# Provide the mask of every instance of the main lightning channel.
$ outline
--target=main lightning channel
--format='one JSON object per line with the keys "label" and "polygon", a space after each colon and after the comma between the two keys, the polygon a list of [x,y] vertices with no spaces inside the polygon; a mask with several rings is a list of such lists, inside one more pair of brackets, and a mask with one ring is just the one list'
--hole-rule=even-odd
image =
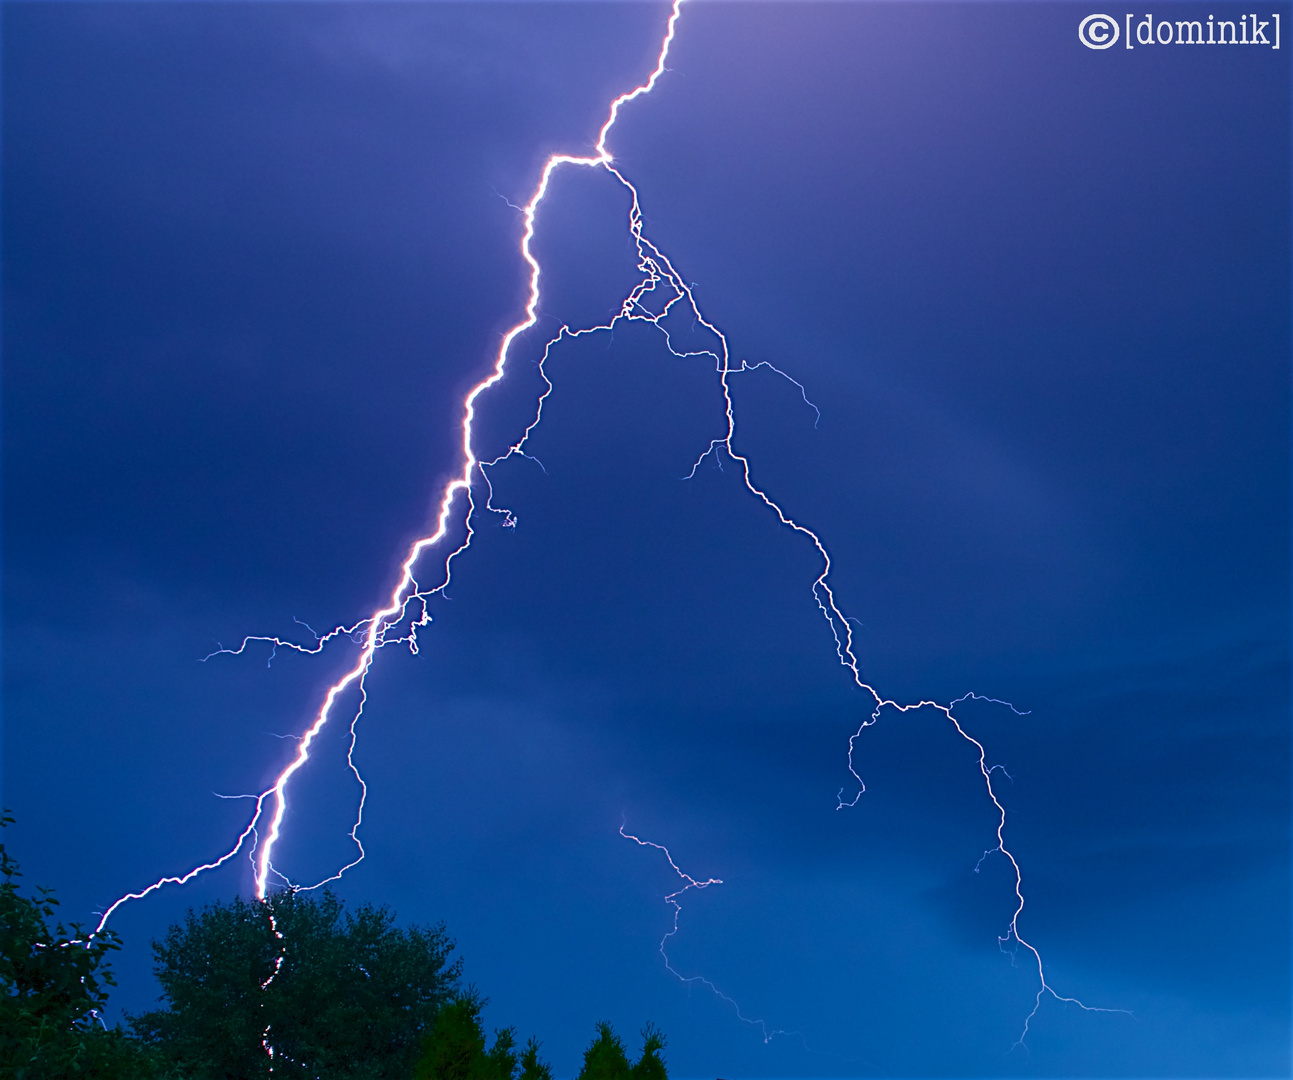
{"label": "main lightning channel", "polygon": [[[605,143],[623,105],[651,91],[663,73],[683,0],[674,0],[654,70],[643,83],[613,99],[591,156],[552,155],[545,164],[534,192],[521,210],[524,223],[520,252],[530,271],[524,317],[503,335],[491,372],[468,391],[464,399],[461,429],[462,469],[443,489],[434,531],[414,541],[402,561],[400,574],[386,605],[352,626],[341,626],[316,638],[312,647],[274,636],[250,635],[235,649],[221,648],[211,655],[240,655],[255,641],[307,653],[320,653],[329,641],[340,637],[359,638],[363,645],[353,666],[328,688],[317,714],[299,738],[298,751],[268,789],[255,797],[255,811],[233,847],[215,860],[201,864],[182,875],[163,877],[137,892],[126,893],[103,911],[94,932],[100,932],[121,904],[143,898],[168,884],[183,884],[230,861],[250,843],[254,857],[256,897],[263,900],[268,893],[274,848],[281,837],[290,780],[309,762],[311,747],[330,719],[339,697],[353,685],[360,689],[361,701],[352,720],[348,766],[360,777],[353,761],[354,733],[366,696],[364,681],[379,647],[403,641],[416,653],[417,629],[431,622],[425,600],[448,587],[454,558],[470,546],[472,535],[472,475],[483,469],[472,444],[477,399],[503,379],[513,342],[538,322],[541,267],[532,250],[538,208],[548,191],[552,175],[564,165],[586,167],[609,166],[612,159]],[[468,508],[462,519],[467,536],[443,561],[444,579],[431,589],[421,590],[413,570],[424,553],[440,544],[448,535],[460,495]],[[359,812],[351,835],[357,845],[367,787],[362,785]],[[551,390],[550,383],[538,403],[535,419],[525,431],[526,438],[541,418],[542,404]],[[269,806],[268,830],[262,841],[259,828]],[[408,618],[408,630],[388,637]],[[333,878],[363,858],[362,846],[358,857]]]}
{"label": "main lightning channel", "polygon": [[[1014,875],[1015,908],[1000,946],[1021,947],[1035,960],[1039,988],[1016,1045],[1022,1044],[1046,994],[1089,1011],[1120,1012],[1125,1010],[1098,1009],[1056,992],[1047,981],[1040,952],[1020,935],[1018,925],[1025,906],[1020,865],[1005,843],[1006,812],[992,781],[1000,766],[987,764],[985,747],[958,720],[953,709],[967,699],[989,700],[970,693],[947,704],[930,700],[902,703],[884,697],[864,679],[855,651],[852,626],[839,605],[830,584],[832,558],[817,532],[788,515],[754,480],[750,460],[735,447],[737,424],[732,389],[732,377],[766,367],[798,387],[806,403],[820,416],[799,382],[769,363],[733,362],[726,336],[703,316],[690,285],[645,234],[638,190],[615,165],[607,141],[625,105],[652,92],[664,72],[684,0],[673,0],[655,66],[643,83],[613,99],[590,155],[554,154],[548,158],[529,200],[519,208],[523,223],[519,251],[529,269],[528,296],[521,319],[504,333],[489,373],[467,391],[462,404],[461,469],[442,489],[434,530],[410,544],[386,603],[357,623],[314,635],[310,646],[272,635],[248,635],[235,649],[220,648],[210,655],[240,655],[257,642],[314,655],[340,637],[360,646],[356,662],[328,688],[312,721],[298,737],[297,751],[267,789],[252,796],[254,812],[232,847],[216,859],[122,896],[103,911],[94,933],[100,932],[119,906],[222,866],[246,850],[254,868],[255,894],[264,901],[274,882],[302,889],[275,868],[272,857],[283,832],[291,780],[309,763],[312,748],[349,691],[359,698],[350,719],[347,764],[361,787],[357,816],[350,833],[357,855],[327,879],[303,888],[314,888],[338,878],[365,857],[359,835],[368,789],[354,761],[357,727],[367,701],[366,678],[379,648],[398,643],[418,652],[418,630],[431,622],[428,600],[448,588],[455,560],[472,545],[477,499],[472,485],[479,479],[485,496],[480,508],[502,516],[505,527],[517,522],[511,511],[494,505],[488,469],[513,455],[529,457],[525,445],[542,419],[544,405],[554,388],[544,369],[554,347],[562,341],[613,329],[622,321],[647,322],[660,331],[668,351],[680,358],[707,357],[714,363],[724,407],[725,428],[695,460],[690,477],[708,457],[724,455],[736,465],[745,487],[785,526],[803,537],[817,550],[822,565],[810,591],[829,627],[837,657],[872,703],[871,711],[848,741],[848,768],[858,787],[850,801],[837,795],[837,810],[855,806],[866,786],[854,763],[855,741],[889,709],[899,714],[926,708],[937,710],[975,751],[988,798],[997,812],[996,845],[984,855],[1000,854],[1009,861]],[[478,400],[504,378],[515,341],[539,322],[542,268],[532,249],[537,215],[556,172],[566,166],[604,170],[625,188],[631,199],[629,226],[642,276],[608,324],[574,329],[564,325],[545,346],[537,368],[545,388],[536,401],[534,417],[517,441],[498,457],[483,461],[474,449],[473,436]],[[679,869],[666,848],[622,831],[627,840],[662,851],[685,885],[665,899],[674,909],[673,925],[660,944],[667,968],[681,979],[704,984],[729,1003],[737,1004],[706,978],[681,976],[670,964],[663,945],[678,930],[679,895],[721,882],[694,880]],[[680,308],[713,337],[713,348],[677,349],[670,328],[670,316]],[[414,571],[425,554],[445,542],[456,527],[464,538],[443,556],[435,583],[424,587]],[[741,1015],[741,1020],[761,1026],[766,1040],[779,1033]]]}

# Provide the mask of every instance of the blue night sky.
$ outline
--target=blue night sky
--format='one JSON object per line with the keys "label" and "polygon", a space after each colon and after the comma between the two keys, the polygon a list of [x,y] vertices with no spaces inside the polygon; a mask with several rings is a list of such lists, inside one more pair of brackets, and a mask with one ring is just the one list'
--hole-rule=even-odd
{"label": "blue night sky", "polygon": [[[1083,48],[1076,26],[1097,7],[1065,4],[693,2],[655,92],[625,107],[609,148],[641,196],[647,234],[669,255],[740,361],[775,363],[808,393],[764,368],[733,378],[737,443],[766,491],[823,538],[866,678],[889,698],[948,701],[969,691],[1014,702],[956,710],[987,750],[1028,899],[1020,924],[1057,992],[1132,1016],[1043,1002],[1024,1048],[1013,1048],[1037,988],[1035,969],[998,949],[1013,909],[1008,862],[993,854],[995,819],[972,749],[936,710],[885,714],[856,741],[866,792],[852,809],[847,743],[872,706],[843,669],[811,591],[818,557],[744,489],[732,459],[713,454],[683,480],[725,421],[713,363],[674,358],[642,323],[562,344],[547,362],[554,389],[528,449],[490,474],[517,527],[485,514],[413,656],[397,646],[376,655],[355,759],[370,787],[362,838],[368,855],[338,886],[344,898],[388,903],[404,921],[446,922],[494,1023],[539,1036],[560,1077],[573,1075],[596,1020],[663,1027],[675,1077],[1282,1076],[1290,1067],[1289,531],[1290,46]],[[458,469],[461,396],[484,372],[526,298],[519,215],[550,152],[590,153],[609,101],[651,71],[669,11],[663,3],[4,3],[3,7],[4,801],[18,816],[8,840],[30,883],[54,886],[69,918],[89,919],[125,892],[223,853],[248,821],[246,794],[269,786],[355,647],[198,660],[222,643],[359,621],[389,594],[406,544],[429,529],[443,482]],[[554,179],[533,244],[546,269],[538,328],[518,341],[506,381],[482,402],[477,447],[491,457],[519,436],[541,385],[534,362],[559,326],[606,322],[636,280],[624,192],[603,171],[565,171]],[[358,795],[336,722],[297,781],[275,864],[307,883],[345,863]],[[153,1001],[148,942],[191,907],[252,890],[252,866],[240,857],[218,872],[120,909],[119,1009]],[[661,854],[619,837],[621,822],[718,886],[685,895],[673,966],[711,980],[774,1039],[700,984],[679,982],[656,952],[678,883]],[[1154,20],[1247,14],[1222,1],[1154,7]]]}

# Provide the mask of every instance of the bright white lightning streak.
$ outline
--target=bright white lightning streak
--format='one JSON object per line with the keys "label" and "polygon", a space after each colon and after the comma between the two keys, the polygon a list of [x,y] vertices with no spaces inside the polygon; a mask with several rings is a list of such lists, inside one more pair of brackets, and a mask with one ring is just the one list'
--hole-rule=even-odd
{"label": "bright white lightning streak", "polygon": [[[839,661],[873,702],[872,711],[849,740],[848,768],[859,784],[853,800],[837,799],[837,809],[854,806],[866,788],[852,761],[855,741],[888,708],[900,714],[928,707],[941,712],[958,734],[975,748],[988,796],[998,814],[997,845],[984,855],[1000,852],[1012,864],[1016,905],[1001,946],[1013,941],[1034,956],[1040,988],[1018,1041],[1022,1043],[1045,994],[1090,1011],[1125,1012],[1094,1008],[1055,992],[1046,980],[1040,952],[1019,935],[1018,922],[1025,906],[1020,866],[1004,842],[1006,811],[996,793],[984,746],[965,730],[952,711],[958,703],[978,695],[968,694],[946,705],[930,700],[902,704],[884,697],[863,679],[854,648],[853,631],[829,584],[833,561],[817,533],[788,515],[753,479],[750,460],[735,448],[736,414],[729,378],[764,366],[798,386],[805,401],[820,416],[801,384],[770,364],[733,363],[725,335],[702,315],[691,288],[666,257],[644,234],[638,189],[616,168],[606,143],[624,105],[651,92],[663,73],[684,0],[674,0],[655,66],[645,82],[614,99],[590,156],[554,154],[546,162],[530,200],[519,209],[524,222],[519,251],[530,271],[525,316],[504,334],[489,374],[470,389],[464,398],[461,428],[462,468],[442,491],[434,531],[411,544],[386,604],[356,624],[336,627],[307,646],[274,636],[249,636],[235,649],[221,648],[211,655],[240,655],[255,641],[311,654],[320,652],[334,638],[347,637],[361,646],[356,662],[329,688],[312,722],[298,738],[297,752],[268,789],[254,796],[254,813],[232,848],[214,860],[121,897],[104,911],[95,932],[128,900],[140,899],[167,884],[182,884],[231,860],[250,843],[257,898],[266,899],[272,876],[295,888],[273,865],[273,852],[282,834],[291,779],[309,762],[313,744],[331,719],[341,697],[354,686],[360,698],[351,719],[347,763],[359,783],[361,793],[356,821],[350,832],[358,855],[325,881],[335,880],[365,857],[358,835],[368,790],[353,760],[357,725],[366,702],[365,680],[378,648],[401,642],[417,653],[417,630],[432,621],[426,601],[449,586],[454,559],[470,546],[474,533],[473,479],[479,477],[487,493],[482,507],[503,516],[506,527],[516,525],[511,511],[492,506],[493,492],[486,469],[514,455],[530,457],[523,448],[543,416],[543,405],[554,389],[543,367],[561,340],[613,329],[621,320],[648,322],[661,331],[668,351],[680,358],[706,356],[715,362],[727,426],[691,466],[690,478],[708,456],[724,454],[738,466],[745,487],[786,527],[806,538],[820,555],[822,568],[810,590],[830,629]],[[539,322],[541,266],[532,250],[537,214],[555,173],[564,166],[605,169],[631,196],[629,224],[644,278],[626,297],[618,314],[608,324],[573,330],[564,325],[545,347],[538,368],[545,388],[536,401],[535,416],[516,443],[494,460],[480,460],[473,446],[473,431],[478,398],[503,379],[514,342]],[[678,305],[691,314],[691,324],[712,333],[717,348],[679,351],[665,322]],[[413,572],[424,554],[442,544],[456,524],[465,536],[443,559],[439,584],[423,589]],[[686,884],[666,899],[675,909],[674,926],[665,939],[677,932],[678,898],[686,891],[720,883],[715,879],[700,883],[682,872],[664,847],[624,833],[627,839],[661,850]],[[686,979],[668,966],[683,981],[700,981],[733,1005],[708,979]],[[668,297],[654,314],[647,302],[658,301],[657,289]]]}

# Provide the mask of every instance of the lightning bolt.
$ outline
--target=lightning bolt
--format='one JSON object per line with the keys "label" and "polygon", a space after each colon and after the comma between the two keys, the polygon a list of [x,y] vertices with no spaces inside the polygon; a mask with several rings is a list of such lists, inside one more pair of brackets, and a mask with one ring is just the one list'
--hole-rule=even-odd
{"label": "lightning bolt", "polygon": [[[544,368],[556,347],[564,341],[613,330],[622,322],[646,322],[659,331],[669,352],[682,359],[703,358],[713,363],[724,405],[725,426],[693,463],[689,479],[708,457],[734,464],[748,492],[816,550],[822,568],[809,589],[832,634],[836,656],[871,703],[871,711],[849,740],[847,762],[858,789],[849,801],[837,793],[837,810],[855,806],[866,786],[854,762],[856,740],[887,711],[900,715],[927,707],[942,714],[956,734],[974,747],[987,796],[997,812],[996,845],[983,855],[1001,854],[1013,867],[1016,907],[998,944],[1007,951],[1022,947],[1035,961],[1039,988],[1016,1045],[1022,1045],[1045,996],[1095,1012],[1126,1012],[1095,1008],[1056,992],[1047,981],[1040,951],[1019,934],[1019,921],[1025,906],[1020,865],[1005,843],[1006,810],[997,793],[984,746],[957,719],[954,708],[968,699],[995,701],[971,693],[946,704],[930,700],[902,703],[884,697],[864,679],[854,648],[853,630],[830,585],[832,559],[819,534],[786,513],[755,481],[750,460],[736,446],[737,421],[732,392],[732,378],[765,367],[798,387],[805,402],[821,417],[801,384],[768,362],[733,361],[726,336],[703,315],[691,287],[644,231],[639,191],[616,166],[607,142],[624,106],[650,93],[663,75],[684,0],[674,0],[654,68],[642,83],[612,100],[591,155],[555,154],[548,158],[529,200],[518,208],[523,224],[518,252],[529,269],[528,296],[521,319],[504,333],[489,373],[467,392],[462,403],[460,471],[442,488],[434,530],[413,542],[404,555],[398,578],[383,605],[358,622],[312,636],[310,645],[271,635],[250,635],[233,649],[219,648],[208,657],[243,654],[255,643],[269,644],[272,657],[279,648],[315,655],[340,638],[359,646],[356,661],[327,690],[313,720],[297,738],[297,752],[265,791],[241,797],[255,802],[250,819],[229,849],[215,859],[122,896],[104,911],[94,933],[100,932],[121,904],[142,898],[167,885],[181,885],[246,853],[253,866],[256,898],[265,900],[273,881],[294,889],[311,889],[337,879],[365,858],[359,837],[368,789],[354,762],[357,728],[367,701],[366,679],[379,649],[399,643],[418,653],[418,631],[431,622],[428,600],[448,588],[456,559],[472,545],[477,509],[499,515],[505,528],[517,524],[512,511],[494,505],[488,469],[516,455],[534,460],[525,447],[554,388]],[[497,458],[483,460],[475,449],[473,435],[479,399],[504,379],[515,342],[539,322],[542,268],[532,249],[538,212],[559,169],[600,169],[624,187],[631,199],[628,228],[635,246],[641,277],[608,324],[578,328],[563,325],[544,347],[537,367],[545,389],[536,399],[534,415],[519,439]],[[313,746],[352,690],[358,698],[349,718],[347,763],[361,791],[351,836],[355,857],[327,878],[306,887],[291,881],[274,866],[273,855],[282,835],[291,781],[309,763]],[[685,982],[703,984],[735,1008],[737,1003],[702,976],[682,976],[671,965],[664,945],[677,933],[682,894],[722,883],[717,878],[699,881],[681,871],[666,848],[620,829],[625,838],[662,852],[684,885],[665,898],[675,917],[659,948],[669,971]],[[682,349],[675,345],[674,327],[694,335],[699,327],[712,338],[708,348]],[[432,581],[422,582],[417,571],[425,555],[448,548],[433,565]],[[780,1033],[736,1010],[741,1020],[760,1027],[766,1041]],[[453,546],[449,536],[459,533],[463,537]]]}

